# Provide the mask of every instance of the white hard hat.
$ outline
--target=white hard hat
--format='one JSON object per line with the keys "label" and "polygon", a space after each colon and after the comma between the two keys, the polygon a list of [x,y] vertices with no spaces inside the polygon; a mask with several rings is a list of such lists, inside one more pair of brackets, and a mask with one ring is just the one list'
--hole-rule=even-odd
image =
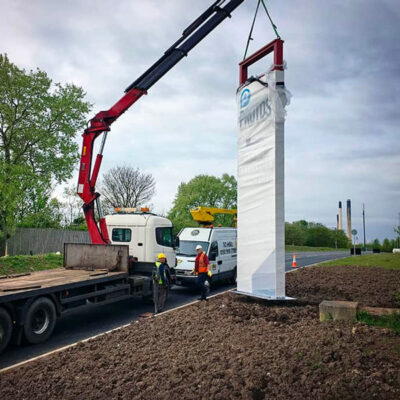
{"label": "white hard hat", "polygon": [[197,250],[201,249],[202,251],[202,246],[201,245],[197,245],[196,247],[196,251]]}

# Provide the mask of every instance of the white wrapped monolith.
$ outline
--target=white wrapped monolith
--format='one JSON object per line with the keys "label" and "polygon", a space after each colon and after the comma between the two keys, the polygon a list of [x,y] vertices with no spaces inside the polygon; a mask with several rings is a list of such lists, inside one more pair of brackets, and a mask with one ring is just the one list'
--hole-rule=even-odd
{"label": "white wrapped monolith", "polygon": [[284,134],[285,106],[288,101],[288,94],[284,87],[284,71],[275,70],[269,72],[258,79],[251,79],[240,87],[237,95],[239,132],[238,145],[238,249],[237,292],[273,299],[285,297],[284,198]]}

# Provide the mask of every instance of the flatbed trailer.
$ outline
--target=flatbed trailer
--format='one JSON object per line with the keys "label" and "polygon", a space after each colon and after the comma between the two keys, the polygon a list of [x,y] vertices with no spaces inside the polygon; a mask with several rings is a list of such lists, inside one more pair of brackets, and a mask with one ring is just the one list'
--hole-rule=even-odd
{"label": "flatbed trailer", "polygon": [[42,342],[48,339],[54,330],[57,317],[71,309],[91,304],[105,304],[133,297],[152,297],[152,271],[138,271],[133,263],[129,263],[128,246],[122,245],[106,245],[66,244],[64,252],[64,267],[51,270],[46,270],[11,276],[0,277],[0,352],[4,350],[10,342],[19,345],[23,338],[33,344]]}

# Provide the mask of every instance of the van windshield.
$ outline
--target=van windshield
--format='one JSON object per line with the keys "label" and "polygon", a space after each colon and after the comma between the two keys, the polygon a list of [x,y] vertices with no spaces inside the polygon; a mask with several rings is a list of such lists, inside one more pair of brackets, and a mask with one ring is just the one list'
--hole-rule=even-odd
{"label": "van windshield", "polygon": [[191,256],[196,256],[196,247],[197,245],[201,245],[203,249],[204,252],[206,253],[208,249],[209,243],[205,242],[187,241],[180,241],[177,255],[186,256],[190,257]]}

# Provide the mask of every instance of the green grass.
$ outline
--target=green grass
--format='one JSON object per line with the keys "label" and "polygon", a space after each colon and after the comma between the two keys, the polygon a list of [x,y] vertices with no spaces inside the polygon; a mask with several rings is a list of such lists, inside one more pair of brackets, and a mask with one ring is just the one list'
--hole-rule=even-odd
{"label": "green grass", "polygon": [[400,333],[400,313],[393,313],[389,315],[378,316],[374,316],[366,312],[360,312],[357,317],[357,321],[363,322],[370,326],[376,326],[384,328],[389,328],[394,330],[398,333]]}
{"label": "green grass", "polygon": [[0,257],[0,275],[6,275],[29,272],[50,269],[62,267],[63,261],[63,256],[52,253],[48,254],[29,256],[25,255],[17,256]]}
{"label": "green grass", "polygon": [[394,254],[389,253],[385,254],[373,254],[357,256],[353,256],[331,261],[324,262],[319,265],[323,266],[356,266],[375,267],[379,267],[385,269],[396,270],[400,270],[400,254]]}
{"label": "green grass", "polygon": [[286,245],[285,247],[285,251],[288,252],[315,252],[336,251],[349,251],[349,249],[340,248],[336,249],[337,248],[323,247],[318,247],[304,246]]}

